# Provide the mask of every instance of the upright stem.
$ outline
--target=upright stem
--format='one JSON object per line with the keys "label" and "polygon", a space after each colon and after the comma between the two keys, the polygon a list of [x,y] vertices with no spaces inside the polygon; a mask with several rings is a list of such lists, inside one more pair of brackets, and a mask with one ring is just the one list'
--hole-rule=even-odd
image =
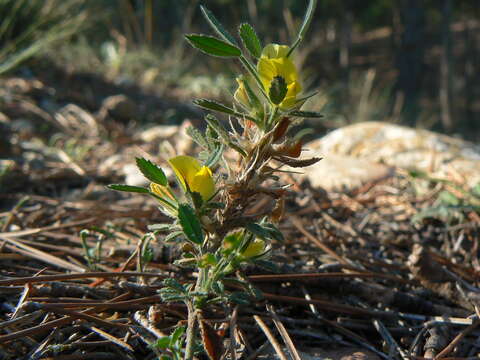
{"label": "upright stem", "polygon": [[[188,313],[187,329],[186,338],[186,344],[185,355],[184,360],[191,360],[193,356],[193,352],[195,336],[195,327],[197,314],[196,303],[196,297],[193,297],[193,299],[191,298],[186,302]],[[204,290],[205,282],[205,277],[206,273],[204,268],[200,268],[199,270],[197,279],[195,287],[193,291],[196,292],[201,292]]]}
{"label": "upright stem", "polygon": [[[278,113],[279,107],[277,106],[275,106],[273,110],[272,112],[271,110],[270,116],[268,120],[267,126],[267,130],[269,130],[272,128],[269,126],[273,125],[274,120]],[[273,126],[272,127],[273,129]]]}
{"label": "upright stem", "polygon": [[270,99],[265,91],[262,83],[255,68],[253,66],[243,55],[240,55],[240,60],[247,70],[248,70],[255,80],[262,94],[269,103],[270,103]]}
{"label": "upright stem", "polygon": [[193,353],[195,329],[196,311],[193,303],[190,299],[187,303],[188,317],[187,329],[186,336],[186,346],[184,360],[191,360],[193,357]]}

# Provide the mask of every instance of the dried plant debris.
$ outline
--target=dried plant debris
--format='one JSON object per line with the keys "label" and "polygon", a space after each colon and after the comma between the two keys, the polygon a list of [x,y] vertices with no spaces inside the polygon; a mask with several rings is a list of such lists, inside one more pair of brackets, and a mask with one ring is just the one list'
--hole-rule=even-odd
{"label": "dried plant debris", "polygon": [[[215,307],[202,315],[205,336],[223,344],[224,351],[250,355],[268,341],[253,317],[258,313],[285,353],[289,353],[282,336],[276,333],[275,321],[279,320],[301,356],[315,358],[319,348],[333,352],[360,346],[360,352],[385,358],[389,354],[388,345],[371,320],[380,320],[395,342],[391,353],[430,357],[447,349],[445,356],[467,357],[475,349],[478,297],[478,224],[468,221],[451,225],[430,217],[417,224],[411,221],[412,214],[433,203],[434,197],[417,197],[408,177],[397,176],[352,192],[322,192],[302,184],[303,198],[287,198],[285,211],[296,215],[280,222],[286,239],[274,244],[272,258],[279,264],[278,273],[259,267],[248,270],[250,283],[264,295],[258,299],[252,299],[238,308],[235,323],[231,324],[229,308]],[[4,359],[43,358],[58,356],[137,359],[154,358],[173,325],[186,322],[186,309],[180,304],[164,304],[157,293],[165,277],[174,277],[182,283],[191,283],[193,275],[170,264],[175,255],[170,248],[162,248],[155,238],[139,249],[138,242],[152,218],[163,221],[152,203],[126,196],[114,196],[92,181],[81,185],[71,183],[72,189],[81,195],[72,200],[66,183],[57,185],[55,193],[40,196],[27,191],[2,196],[6,205],[2,214],[0,285],[1,302],[0,347]],[[78,162],[82,168],[101,160],[92,156]],[[265,309],[265,302],[276,307],[277,320]],[[88,229],[88,234],[82,239],[81,229]],[[104,195],[91,197],[95,189]]]}

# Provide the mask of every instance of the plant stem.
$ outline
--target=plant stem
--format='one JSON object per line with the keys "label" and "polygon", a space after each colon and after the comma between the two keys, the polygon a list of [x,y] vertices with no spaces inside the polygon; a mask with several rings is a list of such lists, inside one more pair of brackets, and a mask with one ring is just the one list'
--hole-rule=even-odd
{"label": "plant stem", "polygon": [[270,130],[270,127],[273,123],[275,118],[278,113],[279,107],[277,106],[275,106],[273,110],[270,114],[267,124],[267,129]]}
{"label": "plant stem", "polygon": [[184,360],[191,360],[193,357],[194,337],[195,333],[195,329],[196,311],[193,304],[192,300],[188,300],[186,303],[188,311],[188,319],[186,335],[186,346]]}
{"label": "plant stem", "polygon": [[254,78],[262,94],[266,99],[270,104],[270,99],[265,91],[262,83],[255,68],[253,66],[243,55],[240,55],[240,60],[244,66],[250,73]]}
{"label": "plant stem", "polygon": [[[193,350],[195,342],[195,326],[196,322],[197,312],[196,306],[198,306],[198,302],[195,296],[186,301],[187,308],[188,312],[187,331],[186,336],[186,344],[185,355],[184,360],[191,360],[193,356]],[[197,279],[195,287],[193,291],[196,292],[201,292],[205,287],[205,277],[206,273],[204,268],[200,268],[199,270]]]}

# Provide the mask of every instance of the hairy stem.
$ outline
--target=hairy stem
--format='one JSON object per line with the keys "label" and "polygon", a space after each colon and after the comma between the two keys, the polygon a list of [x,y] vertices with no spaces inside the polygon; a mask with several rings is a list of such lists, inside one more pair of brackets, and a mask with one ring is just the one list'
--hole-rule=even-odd
{"label": "hairy stem", "polygon": [[188,311],[188,322],[186,336],[186,346],[184,360],[191,360],[193,357],[194,339],[196,318],[197,314],[193,302],[190,300],[186,303]]}
{"label": "hairy stem", "polygon": [[248,70],[255,80],[262,94],[270,104],[270,100],[267,94],[264,89],[263,85],[254,66],[242,55],[241,57],[240,55],[240,60],[246,69]]}

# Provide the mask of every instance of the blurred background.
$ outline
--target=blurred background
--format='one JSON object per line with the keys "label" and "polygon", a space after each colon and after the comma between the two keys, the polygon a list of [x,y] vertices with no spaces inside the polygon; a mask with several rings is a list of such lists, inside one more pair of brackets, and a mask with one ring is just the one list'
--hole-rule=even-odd
{"label": "blurred background", "polygon": [[[204,3],[234,34],[239,23],[247,21],[254,25],[264,43],[276,42],[289,44],[294,38],[307,4],[305,0],[118,0],[0,0],[0,75],[2,91],[0,95],[0,111],[11,118],[12,109],[9,102],[12,88],[26,86],[31,100],[41,113],[72,102],[92,112],[99,110],[107,97],[124,93],[136,106],[134,113],[128,114],[128,106],[124,117],[137,122],[176,123],[199,114],[189,105],[192,97],[208,97],[226,101],[235,89],[234,77],[242,69],[234,61],[207,57],[193,50],[183,39],[183,33],[196,32],[211,33],[200,12],[199,5]],[[319,90],[319,94],[307,104],[307,108],[324,112],[328,116],[320,122],[313,125],[319,132],[356,122],[371,120],[386,121],[434,130],[476,141],[480,140],[480,5],[478,0],[319,0],[311,29],[296,55],[296,62],[302,69],[304,89],[308,92]]]}

